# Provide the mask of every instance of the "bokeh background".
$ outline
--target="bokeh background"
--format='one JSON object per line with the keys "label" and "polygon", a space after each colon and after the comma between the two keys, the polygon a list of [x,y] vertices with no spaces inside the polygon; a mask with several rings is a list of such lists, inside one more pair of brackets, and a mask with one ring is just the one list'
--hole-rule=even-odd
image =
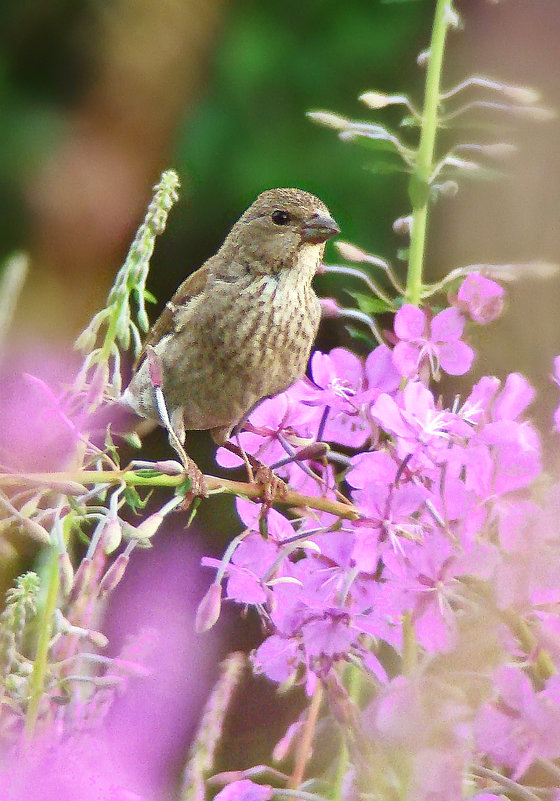
{"label": "bokeh background", "polygon": [[[182,177],[182,198],[154,255],[148,288],[160,299],[153,318],[181,280],[216,250],[233,222],[262,189],[295,185],[320,195],[340,224],[344,238],[392,260],[403,243],[390,227],[394,219],[409,212],[404,176],[373,173],[366,150],[339,142],[333,132],[313,126],[305,117],[306,110],[327,109],[360,119],[376,119],[356,98],[364,91],[408,92],[419,102],[425,73],[416,64],[417,53],[428,45],[434,0],[390,3],[372,0],[285,0],[281,4],[256,0],[182,0],[93,2],[84,0],[5,0],[0,6],[0,258],[20,248],[30,254],[30,268],[3,350],[4,376],[32,363],[39,374],[47,363],[45,352],[69,354],[73,339],[101,307],[162,169],[174,167]],[[560,263],[560,128],[557,120],[541,123],[485,112],[466,119],[484,126],[481,134],[468,127],[457,131],[465,141],[513,141],[520,150],[505,166],[507,177],[491,183],[464,182],[456,199],[441,201],[433,212],[427,267],[430,280],[468,263],[546,261]],[[446,73],[448,85],[472,73],[539,88],[545,106],[560,110],[560,4],[555,0],[457,1],[465,30],[450,34]],[[541,393],[532,413],[552,447],[550,416],[557,393],[549,379],[552,357],[560,351],[560,282],[526,276],[513,286],[504,318],[473,336],[479,353],[476,374],[524,372]],[[241,699],[229,725],[237,733],[226,742],[228,768],[265,760],[270,742],[279,737],[291,716],[264,684],[257,682]],[[239,528],[230,502],[206,504],[185,547],[216,554]],[[233,647],[248,650],[259,638],[258,628],[234,611],[225,618],[214,661]],[[206,472],[216,472],[212,449],[204,434],[190,439],[190,451]],[[328,323],[318,341],[321,348],[352,343],[341,325]],[[18,554],[4,563],[0,576],[3,587],[31,556]],[[148,459],[169,454],[165,439],[155,434],[145,441]],[[318,278],[318,289],[344,297],[341,285]],[[0,438],[9,447],[11,432],[5,423]],[[389,112],[376,112],[379,119],[394,123],[396,118]],[[156,574],[153,582],[165,593],[165,577]],[[176,531],[158,537],[167,549]],[[150,553],[138,559],[139,570],[144,570]],[[336,251],[329,245],[328,260],[337,261]],[[184,723],[186,740],[193,723]]]}

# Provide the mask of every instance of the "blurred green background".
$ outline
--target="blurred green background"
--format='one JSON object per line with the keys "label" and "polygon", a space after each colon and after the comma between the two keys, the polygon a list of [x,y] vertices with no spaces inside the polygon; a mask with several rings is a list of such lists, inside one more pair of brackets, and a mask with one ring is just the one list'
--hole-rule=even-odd
{"label": "blurred green background", "polygon": [[[182,180],[184,195],[156,249],[148,286],[160,301],[153,317],[181,280],[217,250],[229,227],[260,191],[273,186],[297,186],[320,195],[340,224],[343,238],[393,260],[402,242],[392,231],[393,220],[409,211],[404,177],[371,172],[368,152],[338,141],[334,132],[314,126],[305,117],[306,110],[327,109],[360,119],[397,121],[390,112],[371,113],[356,100],[363,91],[409,92],[420,103],[424,73],[416,64],[417,53],[428,45],[434,0],[389,3],[378,0],[288,0],[278,3],[249,0],[174,0],[119,2],[5,0],[0,6],[0,258],[19,248],[31,254],[31,266],[4,353],[10,355],[34,348],[37,342],[66,349],[104,300],[162,169],[176,167]],[[519,153],[506,165],[507,179],[487,184],[464,184],[458,196],[435,207],[428,245],[427,271],[431,279],[468,263],[526,261],[537,258],[560,263],[560,142],[558,121],[541,124],[509,118],[501,132],[483,131],[482,140],[505,139],[519,145]],[[450,35],[446,66],[446,85],[473,73],[541,88],[545,106],[560,108],[560,4],[555,0],[514,0],[498,4],[480,0],[456,2],[466,28]],[[525,372],[541,391],[542,399],[534,413],[547,436],[557,391],[548,380],[553,355],[560,352],[559,283],[526,277],[513,287],[504,319],[473,335],[479,352],[477,373]],[[235,522],[230,508],[211,503],[202,518],[218,552]],[[194,437],[192,452],[205,470],[215,470],[212,450],[203,437]],[[322,348],[349,341],[341,327],[330,324],[319,340]],[[270,728],[270,701],[253,696],[253,716]],[[244,752],[244,732],[230,742],[229,767],[239,765],[235,751]],[[169,454],[164,437],[146,443],[146,456]],[[259,634],[245,624],[241,645],[249,646]],[[481,122],[498,122],[496,115],[476,115]],[[477,136],[468,128],[460,133],[470,142]],[[285,723],[278,712],[275,738]],[[265,759],[266,740],[254,760]],[[327,259],[338,259],[330,244]]]}

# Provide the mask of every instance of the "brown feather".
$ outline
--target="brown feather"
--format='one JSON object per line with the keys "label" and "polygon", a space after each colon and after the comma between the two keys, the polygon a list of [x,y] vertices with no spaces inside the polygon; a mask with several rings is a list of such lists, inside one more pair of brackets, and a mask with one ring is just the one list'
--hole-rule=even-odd
{"label": "brown feather", "polygon": [[175,328],[174,320],[177,310],[185,307],[191,299],[201,294],[205,289],[212,260],[216,257],[212,257],[201,267],[185,279],[178,288],[170,300],[165,306],[149,331],[142,350],[135,363],[134,367],[136,371],[145,358],[147,346],[154,346],[164,335],[174,332]]}

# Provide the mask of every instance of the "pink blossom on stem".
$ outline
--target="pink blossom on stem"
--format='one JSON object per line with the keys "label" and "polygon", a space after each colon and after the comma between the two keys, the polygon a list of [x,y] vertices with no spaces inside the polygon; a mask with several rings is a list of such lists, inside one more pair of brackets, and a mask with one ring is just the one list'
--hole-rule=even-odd
{"label": "pink blossom on stem", "polygon": [[493,321],[499,317],[503,309],[505,297],[505,290],[497,283],[475,272],[469,274],[460,287],[454,304],[460,311],[468,313],[472,320],[483,325]]}
{"label": "pink blossom on stem", "polygon": [[441,370],[451,375],[462,375],[470,369],[474,356],[472,349],[460,339],[463,332],[465,321],[457,309],[449,308],[439,312],[430,322],[426,313],[420,308],[406,304],[395,314],[394,331],[399,340],[393,351],[393,363],[401,375],[409,378],[417,375],[424,364],[429,363],[431,373],[437,380]]}

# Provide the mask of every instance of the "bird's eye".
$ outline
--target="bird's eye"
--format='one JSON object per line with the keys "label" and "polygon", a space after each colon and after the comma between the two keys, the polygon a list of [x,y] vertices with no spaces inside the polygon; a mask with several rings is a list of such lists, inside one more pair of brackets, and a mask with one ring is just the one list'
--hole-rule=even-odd
{"label": "bird's eye", "polygon": [[281,210],[276,210],[272,212],[271,218],[273,222],[277,225],[287,225],[291,220],[289,213],[285,211]]}

